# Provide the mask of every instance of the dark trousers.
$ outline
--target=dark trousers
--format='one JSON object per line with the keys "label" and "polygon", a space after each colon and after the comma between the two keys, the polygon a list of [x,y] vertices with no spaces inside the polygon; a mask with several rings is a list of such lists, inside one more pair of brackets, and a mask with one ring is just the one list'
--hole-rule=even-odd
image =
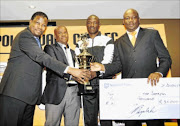
{"label": "dark trousers", "polygon": [[164,126],[164,120],[142,120],[144,121],[140,120],[130,120],[128,121],[124,121],[125,125],[126,126],[142,126],[142,122],[146,122],[147,126]]}
{"label": "dark trousers", "polygon": [[33,117],[34,115],[35,105],[29,105],[17,99],[3,95],[0,95],[0,126],[33,126]]}
{"label": "dark trousers", "polygon": [[[98,121],[99,105],[99,90],[97,89],[94,94],[91,94],[83,95],[83,104],[84,108],[83,106],[84,112],[84,120],[85,126],[98,126]],[[110,120],[100,120],[100,122],[101,126],[112,126],[112,121]]]}

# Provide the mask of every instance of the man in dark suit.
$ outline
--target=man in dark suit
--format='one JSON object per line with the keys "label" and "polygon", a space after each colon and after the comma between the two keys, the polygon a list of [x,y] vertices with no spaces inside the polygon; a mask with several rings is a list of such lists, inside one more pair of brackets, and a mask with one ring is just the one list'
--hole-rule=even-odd
{"label": "man in dark suit", "polygon": [[38,39],[43,34],[47,27],[48,19],[47,15],[42,12],[37,12],[32,15],[30,22],[29,27],[19,33],[14,40],[11,50],[10,57],[8,61],[8,65],[7,66],[0,84],[0,126],[33,126],[33,117],[34,113],[35,105],[40,103],[41,93],[42,89],[42,67],[46,67],[57,73],[59,76],[63,76],[65,73],[69,73],[83,81],[83,80],[88,72],[87,70],[81,70],[73,68],[61,62],[56,60],[47,54],[43,51],[42,51],[40,43]]}
{"label": "man in dark suit", "polygon": [[[140,21],[139,15],[137,11],[133,9],[128,9],[124,14],[124,16],[123,23],[127,31],[127,33],[126,33],[119,38],[115,43],[115,47],[113,63],[111,64],[106,64],[104,65],[96,63],[91,64],[91,70],[96,71],[105,71],[105,72],[104,76],[108,76],[117,73],[122,72],[122,78],[148,78],[148,83],[151,82],[151,86],[156,85],[159,80],[160,77],[164,77],[166,76],[168,71],[171,66],[171,59],[169,53],[167,49],[164,45],[162,40],[157,30],[147,29],[139,27]],[[164,124],[163,120],[144,120],[147,124],[149,126],[164,126]],[[126,126],[142,126],[141,121],[125,121]],[[156,59],[158,58],[159,62],[159,67],[157,67]],[[135,30],[136,34],[134,36],[133,34]]]}
{"label": "man in dark suit", "polygon": [[[70,79],[71,75],[70,77],[66,76],[60,76],[56,74],[56,73],[49,69],[47,69],[46,84],[46,86],[42,97],[42,101],[45,105],[46,120],[45,125],[46,126],[58,126],[62,123],[61,122],[62,115],[64,115],[64,122],[65,126],[78,126],[79,121],[80,109],[80,96],[78,96],[78,86],[76,82]],[[44,51],[51,56],[59,61],[60,61],[72,67],[74,67],[74,63],[75,55],[74,51],[69,48],[68,43],[68,32],[65,26],[57,26],[54,31],[54,36],[56,40],[56,43],[52,45],[46,45]]]}

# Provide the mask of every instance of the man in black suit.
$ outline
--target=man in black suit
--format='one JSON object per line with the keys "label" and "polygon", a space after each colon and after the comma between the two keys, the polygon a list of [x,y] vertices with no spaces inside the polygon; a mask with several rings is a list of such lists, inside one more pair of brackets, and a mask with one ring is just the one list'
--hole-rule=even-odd
{"label": "man in black suit", "polygon": [[45,67],[50,69],[55,72],[60,76],[63,76],[65,72],[71,74],[82,81],[84,80],[81,78],[86,78],[86,74],[90,75],[87,70],[81,70],[73,68],[61,62],[56,60],[47,54],[43,51],[42,51],[40,43],[38,39],[43,34],[47,27],[48,19],[47,15],[42,12],[37,12],[32,15],[30,22],[29,27],[19,33],[14,40],[11,50],[10,57],[8,61],[8,65],[7,66],[0,84],[0,126],[33,126],[33,117],[36,104],[40,104],[41,93],[42,89],[42,68]]}
{"label": "man in black suit", "polygon": [[[148,78],[148,83],[151,82],[151,86],[156,85],[159,80],[159,78],[164,77],[166,76],[168,71],[171,66],[171,59],[169,53],[167,49],[164,45],[162,40],[157,30],[147,29],[139,27],[140,21],[139,15],[137,11],[133,9],[128,9],[124,14],[124,16],[123,23],[127,31],[127,33],[126,33],[119,38],[115,43],[115,48],[113,62],[112,64],[107,64],[103,65],[98,63],[93,63],[91,67],[91,70],[96,71],[105,71],[104,77],[105,76],[107,76],[112,75],[116,73],[122,72],[122,78]],[[145,120],[148,126],[164,126],[164,124],[163,120]],[[125,121],[126,126],[142,126],[141,121],[135,121],[131,120],[133,121]],[[156,59],[158,58],[159,62],[159,67],[157,67]],[[133,35],[133,34],[135,30],[136,35]]]}
{"label": "man in black suit", "polygon": [[[42,98],[42,102],[46,105],[45,106],[46,119],[45,126],[58,126],[62,123],[61,122],[62,115],[64,115],[64,122],[65,126],[78,126],[79,121],[80,109],[80,96],[78,96],[78,86],[76,82],[70,79],[71,76],[60,76],[51,70],[47,68],[46,85]],[[72,67],[74,67],[75,54],[73,50],[72,51],[68,45],[68,32],[66,27],[64,26],[57,26],[54,31],[54,36],[56,40],[56,43],[52,45],[46,45],[44,51],[51,56],[59,61],[60,61]]]}

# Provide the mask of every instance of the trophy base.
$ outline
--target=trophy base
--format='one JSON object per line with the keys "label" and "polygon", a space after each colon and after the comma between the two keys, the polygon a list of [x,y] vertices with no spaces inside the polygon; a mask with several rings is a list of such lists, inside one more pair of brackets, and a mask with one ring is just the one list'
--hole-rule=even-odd
{"label": "trophy base", "polygon": [[95,92],[92,87],[91,85],[84,85],[84,90],[83,94],[90,94],[95,93]]}
{"label": "trophy base", "polygon": [[78,95],[83,95],[94,94],[95,92],[95,90],[91,87],[93,86],[89,85],[78,84],[79,90]]}

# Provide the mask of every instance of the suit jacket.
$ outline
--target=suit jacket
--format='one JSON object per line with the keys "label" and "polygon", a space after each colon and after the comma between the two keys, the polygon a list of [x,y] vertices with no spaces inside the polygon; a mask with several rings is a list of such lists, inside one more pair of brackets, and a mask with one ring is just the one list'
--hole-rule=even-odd
{"label": "suit jacket", "polygon": [[[151,73],[155,72],[159,72],[163,74],[163,76],[166,76],[168,71],[171,66],[171,58],[167,49],[164,45],[162,40],[157,30],[148,29],[140,28],[136,41],[135,46],[132,45],[127,34],[128,33],[126,33],[118,39],[115,43],[115,47],[113,63],[111,64],[105,65],[106,73],[105,71],[105,76],[120,72],[122,71],[122,78],[147,78],[150,74]],[[159,59],[159,66],[158,68],[156,62],[157,56]]]}
{"label": "suit jacket", "polygon": [[[46,82],[46,86],[43,93],[42,99],[42,103],[45,104],[45,103],[52,104],[59,104],[62,100],[65,94],[67,87],[66,81],[67,81],[68,76],[64,75],[65,76],[60,76],[51,70],[49,69],[47,69]],[[68,65],[68,62],[63,50],[61,46],[57,43],[56,43],[52,45],[46,45],[44,49],[45,52],[51,56],[59,61],[63,62],[63,63]],[[74,51],[72,49],[71,51],[72,56],[73,60],[73,64],[74,63],[75,55]]]}
{"label": "suit jacket", "polygon": [[54,59],[43,51],[39,47],[36,40],[33,35],[30,31],[28,27],[26,29],[19,33],[14,40],[13,43],[11,50],[10,57],[7,66],[0,84],[0,94],[1,94],[15,98],[25,102],[26,103],[33,105],[41,103],[40,102],[41,95],[42,89],[42,69],[44,66],[54,71],[59,75],[63,75],[65,73],[63,73],[67,65],[64,64]]}

